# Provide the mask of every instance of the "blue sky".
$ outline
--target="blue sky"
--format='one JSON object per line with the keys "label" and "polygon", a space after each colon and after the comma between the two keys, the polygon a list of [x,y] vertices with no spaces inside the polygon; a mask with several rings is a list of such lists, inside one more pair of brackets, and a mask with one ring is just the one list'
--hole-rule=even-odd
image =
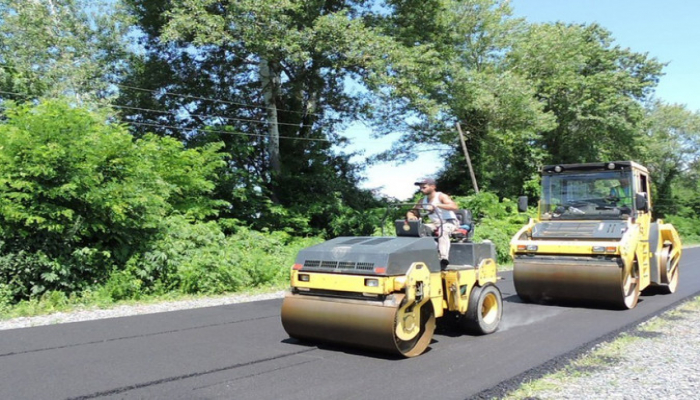
{"label": "blue sky", "polygon": [[[510,0],[515,16],[524,18],[533,23],[561,21],[567,23],[597,23],[611,31],[616,45],[641,53],[646,53],[664,63],[668,63],[657,87],[655,97],[665,102],[683,104],[690,110],[700,112],[700,21],[700,1],[682,0]],[[442,165],[433,154],[424,154],[415,162],[397,165],[387,163],[368,168],[364,174],[368,180],[361,186],[369,188],[381,188],[382,193],[404,200],[415,192],[413,183],[416,178],[437,173]],[[374,140],[368,138],[367,128],[360,125],[353,125],[348,130],[348,135],[356,140],[355,148],[366,149],[367,156],[389,147],[394,138],[390,137]]]}

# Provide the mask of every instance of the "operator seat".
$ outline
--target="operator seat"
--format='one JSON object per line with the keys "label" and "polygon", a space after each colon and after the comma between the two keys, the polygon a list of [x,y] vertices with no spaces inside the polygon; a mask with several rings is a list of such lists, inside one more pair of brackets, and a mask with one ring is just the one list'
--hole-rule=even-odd
{"label": "operator seat", "polygon": [[452,233],[451,237],[454,241],[463,242],[469,242],[472,240],[474,233],[474,224],[472,214],[470,210],[466,209],[461,209],[456,211],[455,211],[459,224],[458,229]]}
{"label": "operator seat", "polygon": [[[463,209],[455,211],[458,221],[458,229],[453,232],[451,236],[452,241],[459,242],[469,242],[472,240],[474,233],[474,224],[471,211],[466,209]],[[410,236],[415,237],[436,236],[436,232],[431,231],[419,220],[410,221],[401,219],[395,221],[396,236]]]}

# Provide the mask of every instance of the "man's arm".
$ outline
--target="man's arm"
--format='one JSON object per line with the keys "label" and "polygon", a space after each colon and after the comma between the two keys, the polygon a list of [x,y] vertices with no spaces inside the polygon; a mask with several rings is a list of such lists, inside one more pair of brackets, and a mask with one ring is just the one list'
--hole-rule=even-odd
{"label": "man's arm", "polygon": [[419,211],[420,199],[414,206],[413,208],[406,213],[406,219],[409,220],[415,220],[419,218]]}
{"label": "man's arm", "polygon": [[452,200],[450,196],[443,193],[442,193],[439,198],[440,204],[437,205],[438,208],[449,211],[457,211],[459,208],[457,204]]}

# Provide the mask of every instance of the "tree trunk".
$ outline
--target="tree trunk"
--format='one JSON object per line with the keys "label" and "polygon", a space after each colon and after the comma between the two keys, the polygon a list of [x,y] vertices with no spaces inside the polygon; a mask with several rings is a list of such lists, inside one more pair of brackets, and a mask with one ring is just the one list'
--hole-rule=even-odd
{"label": "tree trunk", "polygon": [[268,142],[268,154],[272,181],[278,176],[281,170],[280,159],[279,133],[276,100],[279,91],[280,79],[279,68],[275,68],[274,63],[264,58],[261,58],[259,71],[262,87],[264,103],[266,108],[269,135]]}

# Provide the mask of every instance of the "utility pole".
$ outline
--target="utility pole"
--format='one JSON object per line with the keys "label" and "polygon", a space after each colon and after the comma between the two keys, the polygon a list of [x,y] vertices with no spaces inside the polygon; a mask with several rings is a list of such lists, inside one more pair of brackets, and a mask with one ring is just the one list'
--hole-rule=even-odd
{"label": "utility pole", "polygon": [[457,122],[456,125],[459,135],[462,147],[467,163],[473,185],[474,190],[478,195],[479,191],[477,183],[471,162],[471,160],[467,148],[465,139],[459,122]]}

